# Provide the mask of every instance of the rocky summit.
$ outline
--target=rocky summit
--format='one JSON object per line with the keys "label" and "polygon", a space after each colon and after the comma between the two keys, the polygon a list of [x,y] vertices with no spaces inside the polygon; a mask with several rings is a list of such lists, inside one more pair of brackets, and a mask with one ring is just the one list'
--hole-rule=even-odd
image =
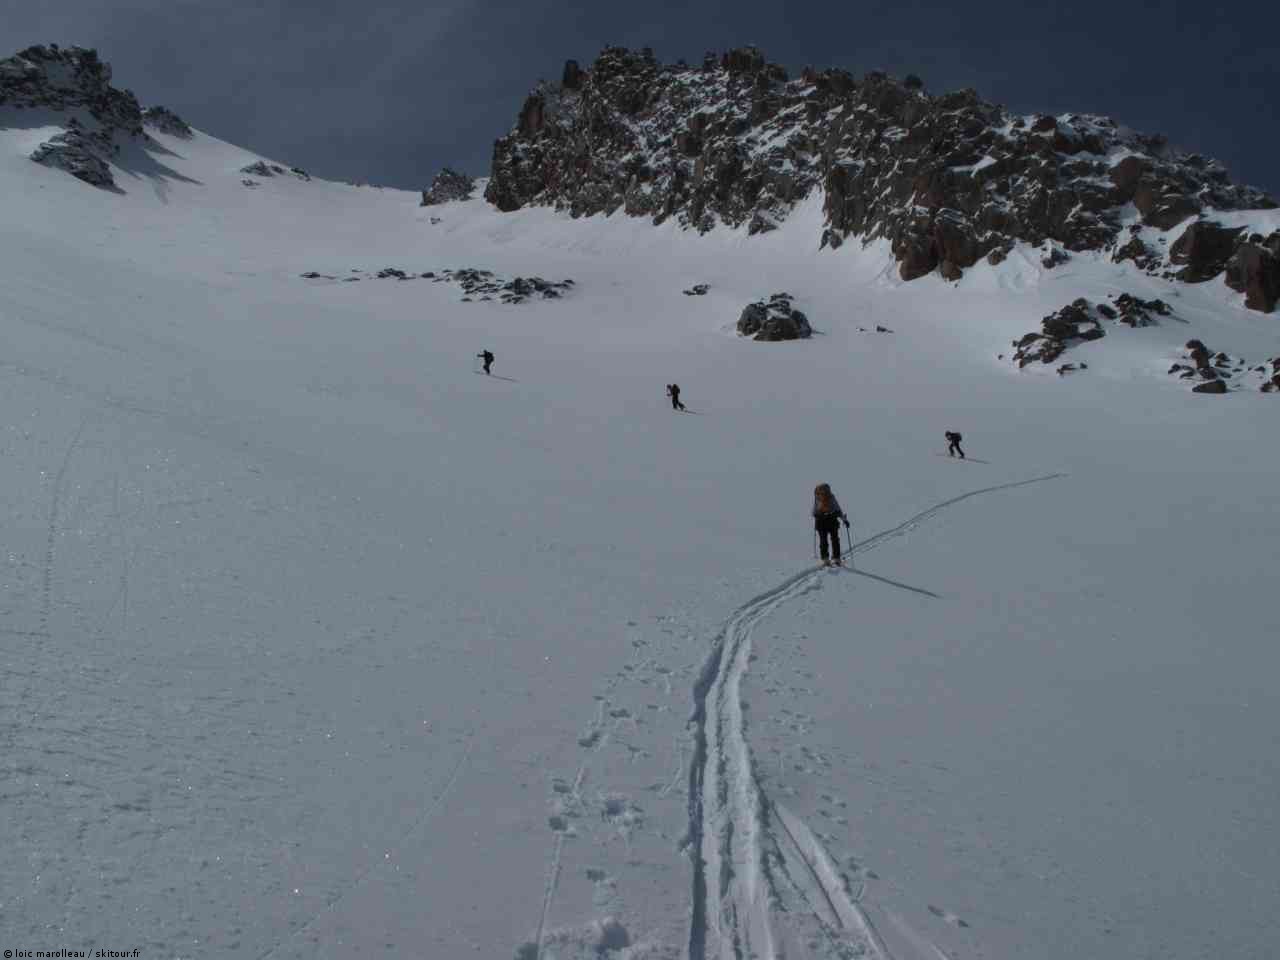
{"label": "rocky summit", "polygon": [[[756,233],[770,230],[816,190],[823,202],[822,246],[838,247],[849,239],[887,240],[904,281],[934,273],[955,280],[982,258],[998,264],[1017,242],[1045,248],[1046,269],[1068,260],[1070,252],[1106,251],[1145,270],[1195,283],[1221,276],[1257,310],[1273,310],[1280,290],[1280,237],[1226,229],[1212,220],[1216,212],[1275,208],[1275,201],[1260,190],[1233,183],[1220,162],[1173,149],[1162,136],[1138,133],[1106,117],[1080,114],[1017,116],[967,90],[933,95],[915,75],[899,80],[877,71],[858,78],[845,70],[807,68],[794,78],[752,46],[705,57],[701,65],[661,65],[651,51],[607,47],[589,68],[568,60],[559,83],[541,83],[525,100],[512,131],[495,144],[486,198],[502,210],[548,204],[576,216],[620,212],[660,223],[670,218],[704,233],[722,224]],[[1189,220],[1197,225],[1197,239],[1174,251],[1148,244],[1146,237],[1183,226]]]}
{"label": "rocky summit", "polygon": [[100,59],[96,51],[76,46],[62,48],[55,44],[30,47],[0,61],[0,107],[19,111],[51,111],[60,115],[59,122],[66,128],[35,148],[30,159],[45,165],[60,168],[93,185],[108,188],[115,186],[108,162],[116,157],[124,144],[147,137],[145,126],[184,137],[192,136],[190,128],[177,115],[160,106],[144,112],[132,92],[111,86],[112,68]]}

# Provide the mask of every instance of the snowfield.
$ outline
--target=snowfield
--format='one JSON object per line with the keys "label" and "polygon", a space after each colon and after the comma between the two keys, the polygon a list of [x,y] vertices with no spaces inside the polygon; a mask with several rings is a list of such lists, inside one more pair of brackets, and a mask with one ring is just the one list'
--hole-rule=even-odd
{"label": "snowfield", "polygon": [[[1167,371],[1191,336],[1257,365],[1280,354],[1280,318],[1248,311],[1221,282],[1176,286],[1084,254],[1052,271],[1029,249],[948,285],[935,276],[904,285],[881,246],[819,252],[816,197],[776,232],[693,234],[620,217],[574,221],[547,209],[500,214],[478,200],[421,208],[414,193],[280,176],[242,185],[255,156],[198,132],[190,141],[158,134],[150,162],[115,170],[121,194],[96,189],[26,159],[48,130],[23,127],[0,115],[0,494],[2,509],[0,757],[0,942],[15,949],[141,949],[143,957],[344,958],[359,955],[536,960],[1264,958],[1280,945],[1280,610],[1275,601],[1280,500],[1276,394],[1197,395]],[[1080,374],[1011,366],[1011,341],[1075,298],[1124,292],[1168,300],[1175,316],[1073,348]],[[468,268],[575,283],[560,299],[464,302],[456,283],[375,277],[386,266],[412,275]],[[785,290],[816,328],[810,341],[753,343],[733,331],[743,305]],[[811,490],[828,481],[853,519],[851,566],[824,571],[814,561]],[[962,431],[969,462],[945,458],[946,429]],[[691,413],[673,414],[663,389],[674,380]],[[481,350],[495,352],[494,377],[476,373]]]}

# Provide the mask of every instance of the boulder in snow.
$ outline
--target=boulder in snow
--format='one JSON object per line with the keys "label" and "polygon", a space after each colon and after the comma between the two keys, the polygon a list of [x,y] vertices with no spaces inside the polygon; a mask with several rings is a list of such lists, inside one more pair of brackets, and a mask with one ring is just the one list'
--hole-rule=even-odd
{"label": "boulder in snow", "polygon": [[793,308],[790,294],[779,293],[774,295],[767,301],[758,301],[744,308],[737,323],[737,330],[740,335],[751,337],[758,341],[775,341],[792,340],[811,337],[812,330],[805,314]]}

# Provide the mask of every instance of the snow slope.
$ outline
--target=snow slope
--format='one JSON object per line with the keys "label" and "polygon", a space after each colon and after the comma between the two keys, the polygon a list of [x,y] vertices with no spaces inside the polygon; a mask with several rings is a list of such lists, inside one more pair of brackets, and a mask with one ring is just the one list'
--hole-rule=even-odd
{"label": "snow slope", "polygon": [[[49,132],[0,123],[0,376],[3,521],[0,940],[15,949],[118,948],[171,957],[341,957],[386,950],[433,958],[1013,958],[1266,956],[1280,940],[1280,760],[1274,559],[1280,523],[1274,395],[1197,396],[1164,372],[1190,336],[1258,363],[1280,353],[1280,327],[1217,283],[1178,289],[1087,256],[1047,273],[1033,250],[970,271],[958,285],[898,282],[885,249],[816,252],[816,205],[761,238],[718,230],[704,238],[621,218],[572,221],[540,209],[500,215],[478,200],[420,209],[415,194],[277,176],[246,189],[240,168],[259,158],[206,136],[166,138],[154,165],[115,171],[122,194],[101,192],[25,158]],[[1123,291],[1169,299],[1177,317],[1075,348],[1088,371],[1068,378],[1008,364],[1009,342],[1071,299]],[[464,303],[454,283],[372,278],[388,265],[412,273],[469,267],[576,282],[563,300]],[[817,482],[829,481],[854,520],[852,568],[815,570],[808,498]],[[742,305],[785,289],[819,331],[811,341],[757,345],[732,332]],[[942,458],[944,429],[962,430],[970,462]],[[674,415],[663,391],[674,380],[693,415]],[[475,374],[475,353],[495,351],[494,378]]]}

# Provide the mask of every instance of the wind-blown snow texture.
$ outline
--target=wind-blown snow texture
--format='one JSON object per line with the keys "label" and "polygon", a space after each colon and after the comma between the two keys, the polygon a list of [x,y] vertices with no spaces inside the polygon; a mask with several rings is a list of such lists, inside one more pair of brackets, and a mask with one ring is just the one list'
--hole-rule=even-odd
{"label": "wind-blown snow texture", "polygon": [[[1274,560],[1280,525],[1274,397],[1249,388],[1206,398],[1166,374],[1193,337],[1236,358],[1280,356],[1279,329],[1222,284],[1181,286],[1088,251],[1049,271],[1036,249],[1016,245],[1004,262],[904,285],[885,240],[817,255],[825,212],[814,194],[773,231],[696,233],[628,217],[572,219],[545,206],[503,214],[479,199],[420,207],[421,196],[277,175],[246,189],[241,169],[263,159],[199,133],[154,131],[111,166],[115,193],[30,161],[31,151],[64,128],[58,116],[0,107],[0,410],[2,741],[0,940],[9,949],[126,947],[161,957],[332,958],[375,952],[439,958],[917,958],[1264,957],[1280,939],[1280,761]],[[1172,315],[1071,347],[1089,369],[1069,378],[1008,362],[1009,342],[1079,295],[1097,305],[1121,291],[1171,304]],[[460,303],[454,284],[373,278],[387,266],[575,279],[566,298]],[[815,570],[808,503],[819,481],[830,482],[854,522],[851,569]],[[783,289],[813,322],[812,339],[758,344],[733,330],[743,304]],[[944,458],[946,429],[961,430],[970,462]],[[663,391],[674,380],[693,415],[674,414]],[[493,378],[473,366],[484,348],[497,355]]]}

